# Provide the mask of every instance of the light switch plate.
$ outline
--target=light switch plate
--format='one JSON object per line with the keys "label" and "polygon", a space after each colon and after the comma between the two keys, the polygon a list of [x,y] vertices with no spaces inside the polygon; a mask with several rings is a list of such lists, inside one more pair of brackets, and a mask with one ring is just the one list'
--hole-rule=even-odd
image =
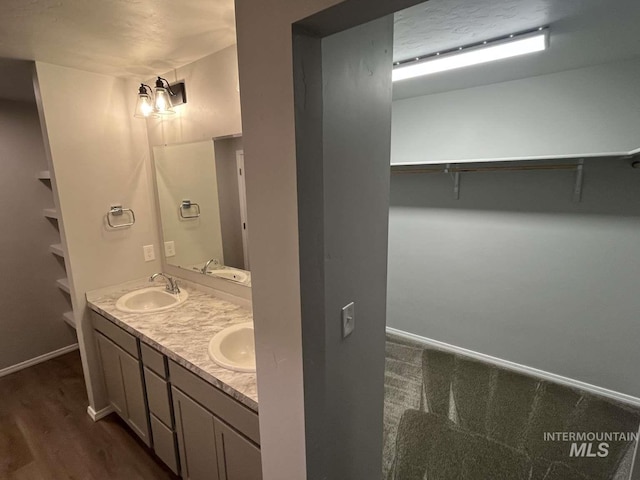
{"label": "light switch plate", "polygon": [[165,257],[171,257],[175,256],[175,242],[173,241],[164,242]]}
{"label": "light switch plate", "polygon": [[152,245],[145,245],[147,246],[143,246],[144,258],[145,261],[147,262],[155,260],[155,255],[154,246]]}
{"label": "light switch plate", "polygon": [[355,306],[354,302],[352,302],[342,308],[342,334],[343,338],[347,337],[354,331],[355,327]]}

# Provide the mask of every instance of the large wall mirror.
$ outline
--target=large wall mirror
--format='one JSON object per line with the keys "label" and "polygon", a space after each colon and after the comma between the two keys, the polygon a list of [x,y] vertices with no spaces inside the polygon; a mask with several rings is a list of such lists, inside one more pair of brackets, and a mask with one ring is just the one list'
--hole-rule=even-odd
{"label": "large wall mirror", "polygon": [[240,135],[184,144],[155,146],[153,150],[156,174],[156,186],[161,218],[165,258],[168,265],[250,286],[251,282],[248,252],[248,227],[246,219],[246,210],[242,140]]}

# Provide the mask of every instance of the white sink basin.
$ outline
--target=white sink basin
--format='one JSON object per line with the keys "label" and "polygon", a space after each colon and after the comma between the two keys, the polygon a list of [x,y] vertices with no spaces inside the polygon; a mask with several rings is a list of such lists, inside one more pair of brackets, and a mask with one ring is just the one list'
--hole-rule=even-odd
{"label": "white sink basin", "polygon": [[240,283],[244,283],[249,279],[248,274],[239,270],[231,269],[223,269],[219,270],[209,270],[208,273],[213,276],[226,279],[232,280]]}
{"label": "white sink basin", "polygon": [[130,292],[120,297],[116,303],[116,308],[121,311],[127,313],[148,313],[164,311],[174,308],[185,302],[188,297],[188,292],[183,290],[178,294],[173,294],[166,291],[165,287],[149,287]]}
{"label": "white sink basin", "polygon": [[255,354],[254,331],[252,322],[248,322],[229,327],[216,334],[211,340],[209,344],[209,356],[215,363],[223,367],[234,371],[243,372],[256,372]]}

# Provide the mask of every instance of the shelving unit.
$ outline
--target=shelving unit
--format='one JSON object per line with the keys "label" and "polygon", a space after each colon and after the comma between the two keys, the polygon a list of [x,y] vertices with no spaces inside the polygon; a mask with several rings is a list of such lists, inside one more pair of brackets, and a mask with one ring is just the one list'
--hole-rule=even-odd
{"label": "shelving unit", "polygon": [[43,216],[52,219],[58,220],[59,218],[57,209],[53,208],[47,208],[43,209]]}
{"label": "shelving unit", "polygon": [[39,171],[35,174],[35,178],[40,181],[50,189],[53,197],[53,202],[56,206],[52,208],[44,208],[42,211],[43,217],[54,221],[50,223],[58,230],[60,237],[60,242],[49,245],[48,250],[54,255],[62,260],[62,267],[64,271],[64,277],[55,280],[55,285],[68,296],[68,301],[70,310],[61,313],[59,318],[71,327],[76,328],[73,307],[73,301],[72,284],[69,279],[69,265],[67,261],[66,247],[64,243],[64,238],[61,215],[57,207],[58,203],[55,182],[51,169]]}
{"label": "shelving unit", "polygon": [[39,171],[36,176],[36,178],[42,181],[50,181],[51,179],[51,174],[49,170],[42,170],[44,171]]}
{"label": "shelving unit", "polygon": [[65,256],[63,247],[64,246],[60,243],[57,244],[53,244],[49,246],[49,248],[50,252],[59,257],[64,258]]}
{"label": "shelving unit", "polygon": [[40,88],[36,75],[34,81],[34,88],[39,117],[46,160],[46,165],[41,165],[44,169],[34,172],[34,181],[39,182],[51,192],[51,202],[43,206],[43,220],[48,222],[58,233],[59,240],[49,238],[47,242],[49,251],[56,259],[60,266],[60,273],[54,274],[60,278],[51,278],[52,288],[59,288],[62,292],[67,304],[59,307],[61,311],[52,312],[54,321],[62,321],[74,329],[76,329],[75,317],[77,317],[77,300],[74,289],[73,275],[71,269],[70,257],[67,243],[56,178],[54,164],[49,143],[49,137],[40,92]]}
{"label": "shelving unit", "polygon": [[72,327],[75,328],[76,326],[73,311],[69,311],[64,313],[63,313],[62,317],[63,321],[64,321]]}
{"label": "shelving unit", "polygon": [[69,282],[67,278],[62,278],[57,280],[56,279],[56,283],[61,290],[70,295],[71,291],[71,290]]}

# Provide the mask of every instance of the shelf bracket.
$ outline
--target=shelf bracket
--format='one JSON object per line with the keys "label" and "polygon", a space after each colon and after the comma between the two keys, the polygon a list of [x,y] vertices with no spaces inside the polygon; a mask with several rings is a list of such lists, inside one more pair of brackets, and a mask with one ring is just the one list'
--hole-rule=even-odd
{"label": "shelf bracket", "polygon": [[576,174],[573,195],[573,201],[577,203],[581,202],[584,177],[584,159],[580,159],[576,167]]}
{"label": "shelf bracket", "polygon": [[[455,173],[454,171],[453,181],[454,185],[453,186],[453,193],[454,199],[459,200],[460,196],[460,172],[456,171]],[[451,164],[447,163],[444,168],[443,172],[448,174],[451,173],[450,170]]]}

